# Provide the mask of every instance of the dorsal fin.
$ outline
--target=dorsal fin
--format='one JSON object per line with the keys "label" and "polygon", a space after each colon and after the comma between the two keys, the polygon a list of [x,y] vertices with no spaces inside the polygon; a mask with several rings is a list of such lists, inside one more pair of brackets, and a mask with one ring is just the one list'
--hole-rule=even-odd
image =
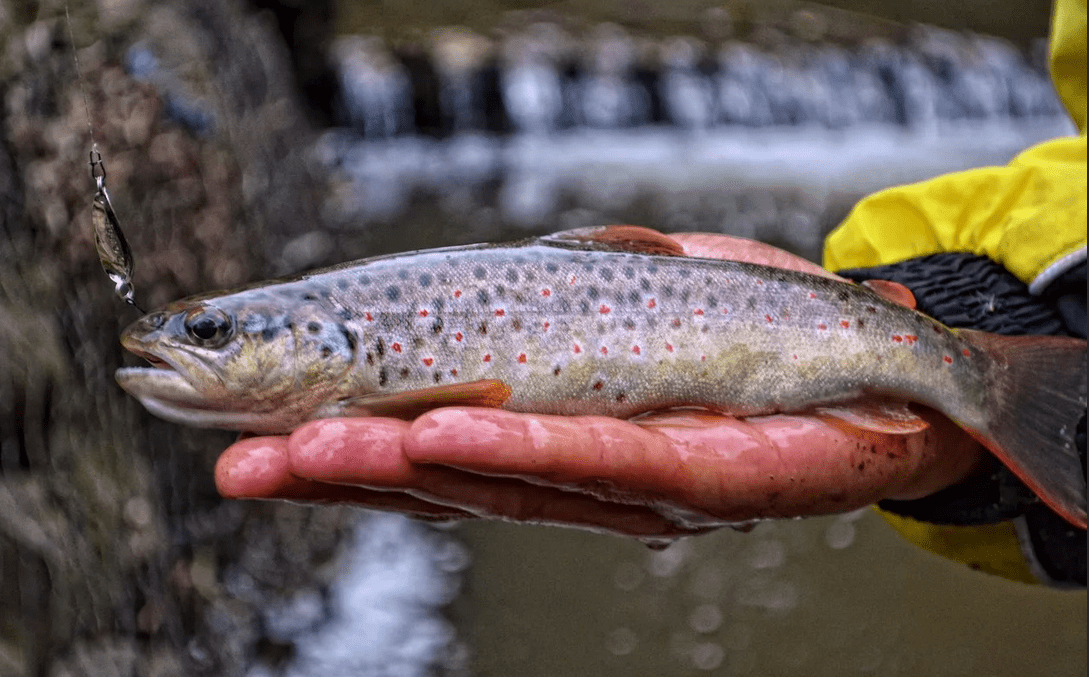
{"label": "dorsal fin", "polygon": [[912,292],[905,286],[895,282],[884,280],[866,280],[861,284],[887,300],[912,309],[916,309],[916,300]]}
{"label": "dorsal fin", "polygon": [[655,255],[684,256],[685,252],[682,245],[663,233],[647,228],[628,225],[610,225],[569,230],[555,233],[541,238],[547,240],[574,241],[595,244],[606,248],[634,253]]}
{"label": "dorsal fin", "polygon": [[505,382],[495,379],[482,380],[390,393],[375,393],[348,398],[331,405],[336,411],[323,410],[318,413],[322,416],[370,416],[389,417],[410,420],[430,410],[451,406],[500,407],[510,397],[512,390]]}

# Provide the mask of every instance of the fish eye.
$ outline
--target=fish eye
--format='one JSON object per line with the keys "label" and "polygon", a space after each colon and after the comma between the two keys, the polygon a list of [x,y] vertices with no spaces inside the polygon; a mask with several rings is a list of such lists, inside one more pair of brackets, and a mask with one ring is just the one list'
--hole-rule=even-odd
{"label": "fish eye", "polygon": [[223,312],[214,308],[202,308],[193,309],[187,314],[184,324],[187,334],[196,344],[207,347],[217,347],[226,341],[232,334],[232,324],[229,317]]}

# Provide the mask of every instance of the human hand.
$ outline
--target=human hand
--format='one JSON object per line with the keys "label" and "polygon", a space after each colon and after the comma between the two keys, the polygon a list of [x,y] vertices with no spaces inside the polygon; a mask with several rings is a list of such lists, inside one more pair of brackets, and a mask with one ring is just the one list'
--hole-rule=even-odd
{"label": "human hand", "polygon": [[[242,439],[221,455],[216,467],[216,483],[223,496],[319,502],[348,502],[429,519],[493,518],[573,526],[649,539],[670,538],[755,519],[847,512],[885,498],[911,499],[932,493],[966,477],[984,456],[982,448],[944,416],[928,410],[916,411],[931,425],[926,431],[905,435],[886,435],[846,427],[811,416],[783,415],[738,419],[694,411],[667,412],[628,421],[597,417],[563,417],[522,414],[483,408],[447,408],[430,412],[411,422],[380,418],[330,419],[311,422],[290,435]],[[717,235],[673,235],[689,255],[743,260],[831,275],[811,263],[764,244]]]}

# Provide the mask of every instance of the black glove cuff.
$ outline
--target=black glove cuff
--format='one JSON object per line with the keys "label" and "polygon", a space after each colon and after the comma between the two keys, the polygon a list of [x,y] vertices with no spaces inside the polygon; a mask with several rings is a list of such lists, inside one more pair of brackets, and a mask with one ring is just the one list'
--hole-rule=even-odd
{"label": "black glove cuff", "polygon": [[[836,271],[842,276],[855,280],[880,279],[902,283],[915,294],[919,310],[952,327],[968,328],[1006,335],[1086,335],[1086,267],[1084,262],[1056,279],[1041,296],[1031,295],[1025,285],[1001,266],[988,258],[964,253],[943,253],[872,268]],[[1043,504],[1014,474],[996,462],[993,466],[956,485],[920,499],[909,501],[884,500],[878,504],[882,509],[918,520],[937,524],[960,525],[984,524],[1023,518],[1036,562],[1054,583],[1086,585],[1086,531],[1072,527]],[[1086,464],[1086,422],[1083,416],[1076,434],[1084,472]]]}

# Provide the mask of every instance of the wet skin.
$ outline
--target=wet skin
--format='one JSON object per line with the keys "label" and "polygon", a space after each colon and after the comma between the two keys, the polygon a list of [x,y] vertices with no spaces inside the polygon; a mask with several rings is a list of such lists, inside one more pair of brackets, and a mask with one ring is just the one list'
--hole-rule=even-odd
{"label": "wet skin", "polygon": [[[229,447],[216,464],[216,482],[225,497],[352,503],[432,519],[493,518],[570,526],[647,538],[672,538],[749,520],[847,512],[885,498],[909,499],[927,495],[966,478],[987,456],[981,446],[946,418],[927,409],[917,410],[931,428],[911,435],[888,435],[855,429],[813,417],[780,415],[739,419],[692,411],[662,413],[633,422],[608,418],[544,416],[478,408],[448,408],[429,412],[411,422],[378,418],[340,418],[310,422],[288,436],[250,437]],[[821,273],[817,266],[768,245],[716,235],[672,235],[690,255],[746,261]]]}

